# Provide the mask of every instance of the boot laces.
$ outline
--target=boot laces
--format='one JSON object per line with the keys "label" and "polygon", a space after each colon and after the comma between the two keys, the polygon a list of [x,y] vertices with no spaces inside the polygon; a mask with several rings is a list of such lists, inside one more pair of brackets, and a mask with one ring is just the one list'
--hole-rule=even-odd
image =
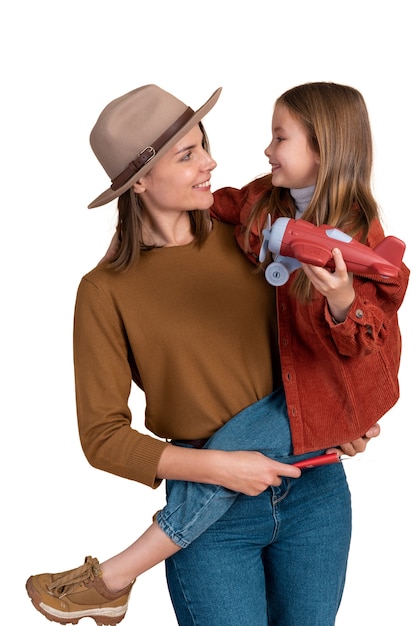
{"label": "boot laces", "polygon": [[99,575],[100,569],[98,561],[89,556],[85,558],[84,564],[77,568],[63,574],[49,584],[48,589],[54,596],[61,598],[71,593],[82,583],[86,583],[90,581],[94,581],[94,578]]}

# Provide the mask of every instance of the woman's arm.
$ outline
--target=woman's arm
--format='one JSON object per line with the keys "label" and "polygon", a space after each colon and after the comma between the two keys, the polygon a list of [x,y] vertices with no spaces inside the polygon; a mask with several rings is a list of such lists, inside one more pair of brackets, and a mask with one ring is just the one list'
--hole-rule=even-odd
{"label": "woman's arm", "polygon": [[300,476],[300,470],[289,464],[281,463],[254,451],[228,451],[192,449],[171,445],[164,449],[159,461],[157,475],[159,479],[182,480],[220,485],[231,490],[254,496],[259,494],[272,485],[277,486],[281,484],[281,476],[297,478]]}

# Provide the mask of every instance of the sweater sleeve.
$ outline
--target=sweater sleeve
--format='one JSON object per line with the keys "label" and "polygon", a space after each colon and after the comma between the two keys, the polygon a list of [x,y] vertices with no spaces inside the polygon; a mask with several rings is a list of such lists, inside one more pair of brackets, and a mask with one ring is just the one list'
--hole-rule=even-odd
{"label": "sweater sleeve", "polygon": [[99,469],[145,484],[154,488],[161,484],[156,476],[158,463],[161,455],[168,443],[139,432],[131,427],[132,418],[128,403],[132,380],[132,372],[129,362],[130,351],[121,321],[110,297],[101,289],[84,277],[80,284],[77,295],[74,320],[74,359],[77,412],[80,439],[83,450],[89,463]]}

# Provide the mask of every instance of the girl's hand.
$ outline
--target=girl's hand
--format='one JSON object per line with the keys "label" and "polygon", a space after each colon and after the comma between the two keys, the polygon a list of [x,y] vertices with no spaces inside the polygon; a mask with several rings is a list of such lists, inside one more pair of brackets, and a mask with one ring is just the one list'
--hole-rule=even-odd
{"label": "girl's hand", "polygon": [[355,298],[355,292],[353,286],[353,274],[348,272],[341,252],[338,248],[334,248],[332,254],[335,265],[334,271],[308,264],[302,264],[305,273],[315,287],[327,300],[330,312],[336,322],[343,322],[346,318],[349,309]]}

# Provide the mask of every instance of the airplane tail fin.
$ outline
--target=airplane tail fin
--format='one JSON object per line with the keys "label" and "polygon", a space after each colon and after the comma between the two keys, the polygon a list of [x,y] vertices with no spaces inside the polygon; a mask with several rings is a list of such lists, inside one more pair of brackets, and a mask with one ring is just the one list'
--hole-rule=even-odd
{"label": "airplane tail fin", "polygon": [[401,264],[405,250],[405,243],[401,240],[393,236],[387,236],[374,248],[374,252],[387,260],[394,265],[399,268]]}

